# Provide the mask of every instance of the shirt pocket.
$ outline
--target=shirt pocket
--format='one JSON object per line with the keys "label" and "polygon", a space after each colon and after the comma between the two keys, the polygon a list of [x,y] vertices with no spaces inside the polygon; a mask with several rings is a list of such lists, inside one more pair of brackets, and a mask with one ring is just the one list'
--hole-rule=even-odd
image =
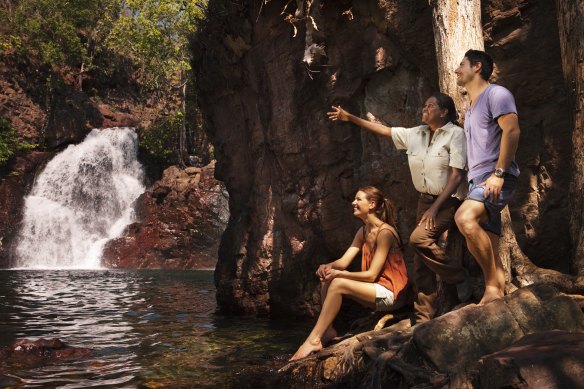
{"label": "shirt pocket", "polygon": [[421,171],[422,167],[422,155],[419,150],[412,149],[408,149],[406,152],[408,157],[408,161],[410,169],[412,175],[418,174]]}
{"label": "shirt pocket", "polygon": [[448,176],[450,156],[449,151],[444,148],[441,148],[437,150],[433,150],[429,153],[429,157],[427,158],[426,163],[430,166],[426,166],[433,172],[433,175],[442,178]]}

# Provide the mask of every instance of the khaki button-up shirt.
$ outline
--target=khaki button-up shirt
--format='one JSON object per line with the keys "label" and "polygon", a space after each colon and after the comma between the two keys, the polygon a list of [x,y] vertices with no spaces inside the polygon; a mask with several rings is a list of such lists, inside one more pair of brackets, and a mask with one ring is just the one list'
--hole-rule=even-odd
{"label": "khaki button-up shirt", "polygon": [[[413,183],[418,192],[433,195],[439,195],[444,189],[451,172],[450,167],[461,169],[466,169],[466,142],[464,129],[449,122],[442,127],[436,130],[430,142],[430,128],[426,125],[410,128],[392,127],[392,138],[397,150],[406,149]],[[465,179],[453,196],[464,200],[466,186]]]}

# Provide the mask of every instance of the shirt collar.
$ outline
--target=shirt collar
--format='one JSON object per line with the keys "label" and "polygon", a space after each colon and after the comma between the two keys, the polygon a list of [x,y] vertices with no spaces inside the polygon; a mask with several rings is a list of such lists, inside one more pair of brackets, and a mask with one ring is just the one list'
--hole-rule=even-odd
{"label": "shirt collar", "polygon": [[[444,131],[448,132],[451,128],[455,126],[450,120],[449,122],[448,122],[444,125],[436,130],[437,132],[440,131]],[[423,132],[430,131],[428,125],[422,125],[418,127],[418,131]]]}

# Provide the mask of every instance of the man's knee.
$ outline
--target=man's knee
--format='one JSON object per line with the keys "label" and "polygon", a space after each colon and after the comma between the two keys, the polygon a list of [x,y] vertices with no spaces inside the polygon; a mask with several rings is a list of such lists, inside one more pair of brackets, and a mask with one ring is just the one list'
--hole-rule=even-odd
{"label": "man's knee", "polygon": [[454,217],[457,226],[462,235],[467,236],[472,233],[476,228],[480,228],[477,217],[476,217],[475,213],[465,208],[460,207],[457,211]]}
{"label": "man's knee", "polygon": [[426,245],[430,239],[427,233],[423,227],[418,226],[414,230],[410,236],[409,241],[409,245],[413,248],[415,249],[420,248]]}

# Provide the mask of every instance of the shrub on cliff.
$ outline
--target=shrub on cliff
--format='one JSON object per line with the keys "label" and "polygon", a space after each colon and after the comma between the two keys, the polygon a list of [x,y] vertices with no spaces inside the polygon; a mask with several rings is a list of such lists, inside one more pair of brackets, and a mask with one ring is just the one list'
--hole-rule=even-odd
{"label": "shrub on cliff", "polygon": [[19,140],[17,132],[12,126],[10,120],[0,116],[0,167],[4,167],[10,159],[17,153],[31,150],[36,146],[23,141]]}
{"label": "shrub on cliff", "polygon": [[179,111],[174,114],[158,118],[152,125],[140,131],[139,138],[140,136],[139,145],[141,150],[146,154],[147,164],[152,163],[156,164],[159,168],[163,169],[173,164],[177,164],[177,150],[179,133],[184,121],[183,113]]}

